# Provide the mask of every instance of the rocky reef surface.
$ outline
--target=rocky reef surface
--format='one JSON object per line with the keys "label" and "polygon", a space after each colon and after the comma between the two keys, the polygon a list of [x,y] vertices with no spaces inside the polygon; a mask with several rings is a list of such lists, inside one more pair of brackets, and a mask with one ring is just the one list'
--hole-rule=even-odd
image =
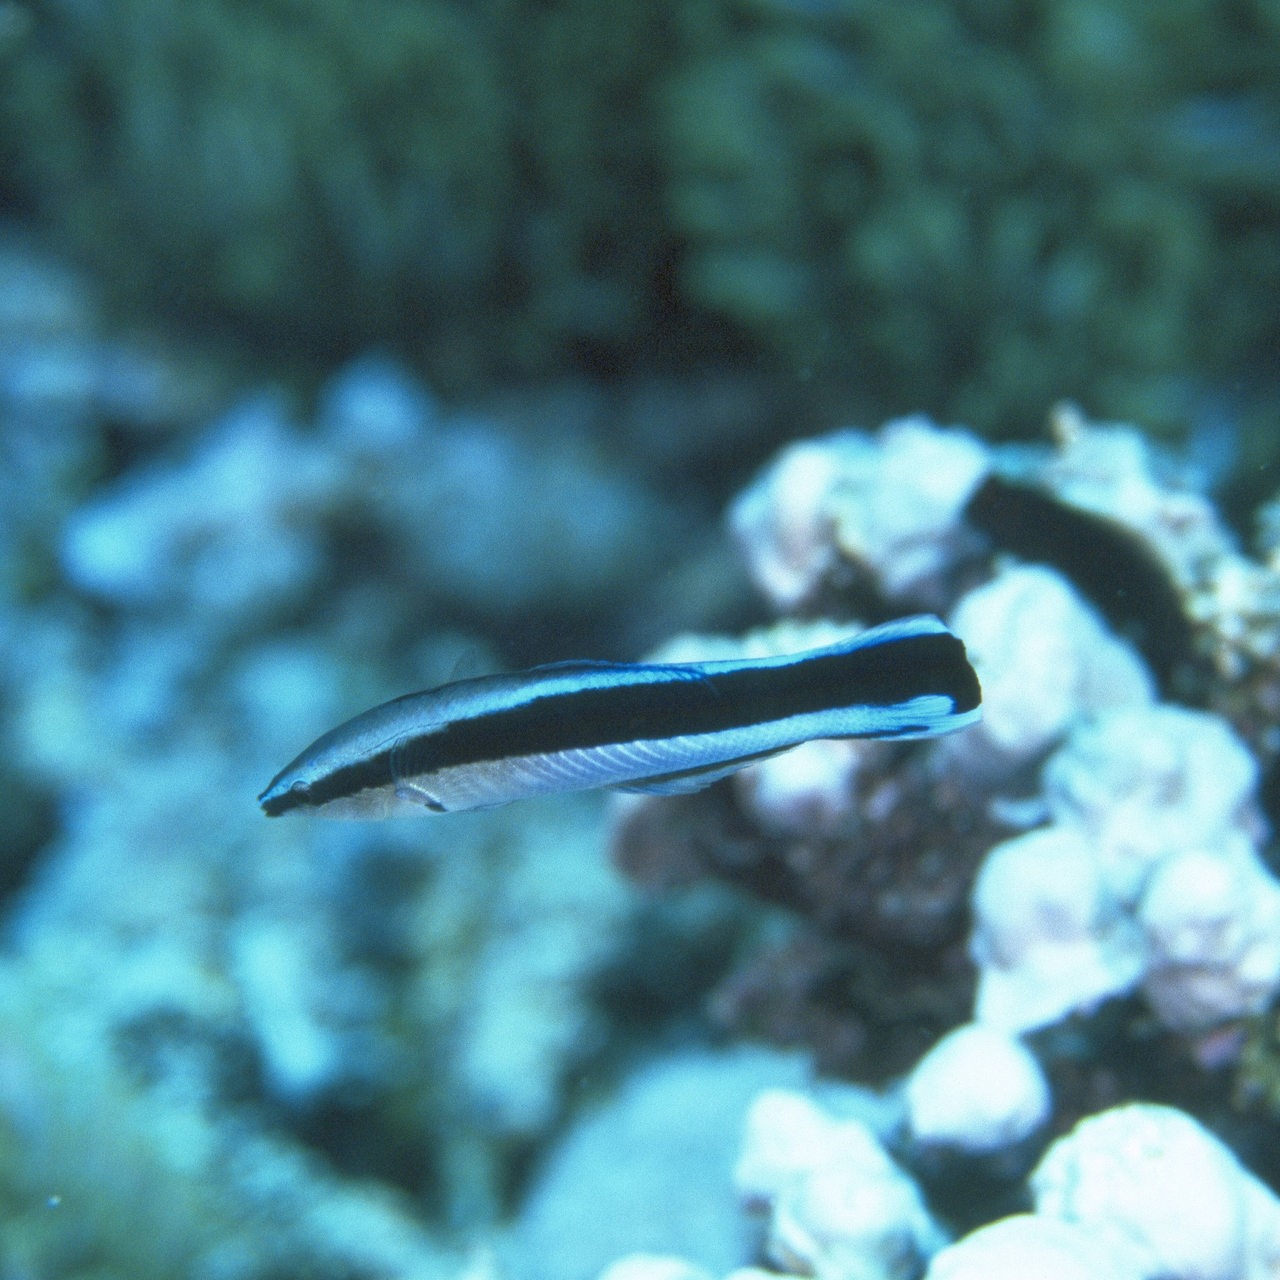
{"label": "rocky reef surface", "polygon": [[[1064,405],[1051,418],[1052,444],[1030,449],[991,448],[966,431],[915,418],[790,445],[733,505],[728,521],[754,580],[785,620],[742,639],[684,636],[663,654],[717,656],[796,649],[832,623],[794,620],[937,609],[964,639],[984,686],[983,723],[926,747],[860,742],[812,743],[749,768],[716,790],[674,800],[628,799],[615,806],[614,860],[651,887],[724,880],[787,908],[792,926],[727,973],[710,1006],[725,1030],[807,1047],[825,1072],[882,1083],[901,1111],[880,1131],[854,1127],[804,1093],[760,1094],[746,1123],[738,1196],[763,1215],[762,1259],[781,1271],[816,1276],[1271,1276],[1280,1262],[1280,1200],[1183,1107],[1197,1108],[1273,1180],[1274,1035],[1270,1007],[1280,984],[1280,886],[1269,859],[1275,770],[1280,634],[1270,508],[1263,509],[1255,551],[1246,554],[1186,473],[1127,426],[1090,423]],[[939,1253],[936,1231],[962,1235]],[[632,1257],[637,1274],[667,1264]]]}
{"label": "rocky reef surface", "polygon": [[[0,839],[0,1276],[278,1280],[283,1277],[640,1280],[791,1274],[834,1280],[1022,1275],[1262,1280],[1280,1268],[1276,991],[1280,988],[1280,886],[1271,867],[1280,694],[1280,499],[1261,510],[1255,541],[1241,543],[1185,468],[1130,426],[1094,423],[1062,405],[1041,446],[996,446],[922,417],[792,443],[732,504],[718,533],[673,485],[617,456],[591,390],[540,410],[446,406],[395,362],[376,354],[344,364],[309,398],[235,381],[163,346],[104,335],[85,281],[9,233],[0,239],[0,794],[8,820]],[[669,657],[781,652],[916,609],[939,612],[966,641],[985,688],[983,725],[940,743],[811,743],[689,797],[557,800],[406,823],[266,822],[252,798],[283,760],[344,715],[471,667],[581,656],[634,658],[664,635]],[[684,399],[648,427],[677,459]]]}

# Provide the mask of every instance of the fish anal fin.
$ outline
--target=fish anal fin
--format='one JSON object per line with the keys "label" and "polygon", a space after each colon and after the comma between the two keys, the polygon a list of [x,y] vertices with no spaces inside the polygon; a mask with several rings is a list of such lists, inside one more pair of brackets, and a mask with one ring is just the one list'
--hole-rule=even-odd
{"label": "fish anal fin", "polygon": [[695,793],[737,772],[747,766],[789,750],[790,746],[774,750],[743,756],[727,762],[718,762],[704,768],[681,770],[634,780],[613,786],[609,789],[631,793],[662,795],[681,795]]}

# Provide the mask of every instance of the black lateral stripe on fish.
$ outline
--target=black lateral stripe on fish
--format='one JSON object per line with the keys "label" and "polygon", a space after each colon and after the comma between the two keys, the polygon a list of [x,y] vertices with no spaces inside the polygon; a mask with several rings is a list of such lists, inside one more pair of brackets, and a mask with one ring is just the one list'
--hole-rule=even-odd
{"label": "black lateral stripe on fish", "polygon": [[401,697],[358,716],[319,738],[276,776],[258,799],[268,817],[303,808],[333,816],[382,817],[401,812],[449,811],[490,806],[549,792],[608,788],[672,793],[698,789],[754,761],[815,738],[932,737],[964,727],[980,718],[981,690],[960,641],[934,617],[918,616],[889,623],[824,648],[767,658],[672,664],[557,663],[513,675],[480,677]]}

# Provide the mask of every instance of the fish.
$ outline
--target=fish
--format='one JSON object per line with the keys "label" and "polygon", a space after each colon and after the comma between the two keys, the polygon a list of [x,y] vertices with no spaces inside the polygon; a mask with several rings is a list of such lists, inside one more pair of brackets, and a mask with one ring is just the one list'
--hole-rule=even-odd
{"label": "fish", "polygon": [[981,717],[981,688],[961,641],[936,616],[920,615],[892,621],[825,647],[771,657],[678,663],[558,662],[513,674],[481,676],[402,696],[370,709],[324,734],[281,770],[257,798],[269,818],[292,812],[361,819],[482,809],[545,794],[600,789],[666,795],[691,793],[754,763],[814,738],[926,739],[965,728]]}

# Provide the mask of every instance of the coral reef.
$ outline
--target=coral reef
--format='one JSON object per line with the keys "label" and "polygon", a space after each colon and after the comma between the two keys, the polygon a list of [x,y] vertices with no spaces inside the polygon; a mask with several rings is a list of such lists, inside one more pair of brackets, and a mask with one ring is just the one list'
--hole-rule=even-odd
{"label": "coral reef", "polygon": [[746,1115],[742,1152],[733,1177],[738,1196],[745,1206],[768,1217],[764,1252],[771,1264],[788,1274],[890,1277],[915,1273],[921,1260],[937,1249],[941,1236],[912,1180],[893,1162],[870,1127],[856,1118],[832,1116],[800,1094],[776,1091],[759,1094]]}
{"label": "coral reef", "polygon": [[[252,800],[271,768],[328,720],[406,688],[446,679],[461,654],[485,663],[507,611],[583,626],[646,578],[686,517],[663,496],[607,466],[598,447],[568,428],[533,449],[493,414],[445,412],[417,382],[380,356],[353,362],[321,389],[313,415],[271,389],[224,398],[196,381],[176,395],[183,358],[98,339],[92,295],[66,269],[5,245],[0,439],[16,466],[2,468],[0,658],[5,800],[13,812],[0,849],[6,932],[0,979],[0,1271],[41,1275],[456,1276],[467,1240],[509,1212],[529,1159],[563,1119],[572,1082],[610,1040],[610,1017],[594,994],[639,908],[599,853],[601,808],[590,800],[421,828],[264,824]],[[508,637],[562,655],[566,639],[529,627]],[[511,486],[528,482],[543,501],[507,502]]]}
{"label": "coral reef", "polygon": [[[352,365],[323,394],[317,431],[295,425],[279,397],[263,397],[229,409],[186,456],[135,470],[76,511],[62,538],[62,568],[81,591],[117,605],[187,613],[199,606],[233,629],[294,613],[343,573],[335,551],[353,542],[380,558],[379,586],[450,610],[457,619],[492,619],[512,609],[600,607],[621,584],[644,576],[641,557],[664,556],[659,534],[679,538],[680,512],[657,503],[651,493],[606,470],[594,449],[578,436],[544,434],[537,448],[514,439],[498,422],[460,414],[449,418],[397,368],[384,360],[368,359]],[[516,483],[541,497],[539,504],[503,501]],[[632,530],[650,523],[654,541],[642,549]],[[372,510],[362,500],[372,490],[380,500]]]}
{"label": "coral reef", "polygon": [[1094,1280],[1102,1275],[1112,1280],[1141,1280],[1142,1273],[1126,1253],[1120,1255],[1097,1240],[1093,1232],[1074,1223],[1025,1213],[1000,1219],[945,1248],[931,1260],[926,1280],[1013,1280],[1031,1273],[1046,1280]]}
{"label": "coral reef", "polygon": [[[75,987],[107,976],[116,1003],[126,1003],[125,982],[162,971],[159,957],[117,983],[100,947],[80,958],[61,989],[54,987],[58,957],[44,957],[42,973],[30,962],[7,962],[0,981],[0,1133],[6,1154],[0,1164],[0,1200],[6,1208],[0,1263],[11,1274],[229,1277],[241,1280],[302,1273],[434,1280],[459,1273],[461,1258],[422,1226],[408,1197],[386,1186],[339,1177],[324,1163],[227,1093],[245,1088],[248,1046],[238,1043],[224,1008],[219,1031],[206,1008],[204,1018],[167,1003],[162,992],[140,993],[105,1026]],[[172,987],[190,987],[194,976],[187,969],[173,974]],[[130,1024],[130,1013],[149,1017],[150,1025]]]}
{"label": "coral reef", "polygon": [[518,1220],[499,1243],[499,1255],[512,1275],[533,1280],[558,1280],[566,1276],[591,1277],[619,1256],[641,1250],[683,1254],[704,1267],[727,1271],[750,1249],[750,1231],[727,1190],[739,1143],[744,1113],[760,1091],[801,1088],[808,1072],[804,1057],[741,1047],[727,1051],[677,1050],[657,1060],[639,1064],[612,1096],[588,1106],[540,1171]]}
{"label": "coral reef", "polygon": [[1037,1213],[1081,1224],[1120,1257],[1132,1251],[1143,1276],[1219,1276],[1255,1280],[1273,1274],[1280,1263],[1280,1199],[1242,1167],[1231,1151],[1190,1117],[1176,1109],[1135,1103],[1090,1117],[1052,1145],[1030,1179]]}
{"label": "coral reef", "polygon": [[[1220,715],[1161,701],[1143,652],[1124,640],[1058,568],[1014,558],[1029,542],[1001,516],[1005,494],[1020,512],[1030,484],[1064,511],[1107,522],[1144,551],[1115,569],[1167,574],[1170,593],[1196,628],[1205,664],[1191,651],[1169,678],[1224,709],[1236,704],[1203,613],[1204,585],[1238,563],[1265,579],[1265,566],[1242,555],[1205,500],[1175,478],[1160,479],[1157,459],[1120,427],[1093,427],[1066,407],[1055,414],[1056,449],[1032,454],[991,450],[969,435],[915,420],[892,423],[874,437],[847,432],[790,447],[733,506],[729,520],[754,579],[780,611],[930,606],[946,611],[984,680],[984,723],[965,734],[910,753],[878,744],[812,744],[801,753],[752,767],[734,779],[736,814],[710,795],[663,807],[642,800],[621,809],[614,853],[621,866],[648,883],[714,874],[800,911],[826,944],[792,947],[778,966],[775,989],[832,995],[831,945],[891,947],[908,967],[934,965],[959,938],[974,873],[972,950],[980,968],[975,1010],[981,1021],[1021,1033],[1141,984],[1163,1025],[1194,1036],[1263,1009],[1280,982],[1280,934],[1274,912],[1278,885],[1259,855],[1268,830],[1256,803],[1257,759]],[[779,651],[824,631],[787,626],[743,640],[735,652]],[[687,639],[664,652],[723,654],[728,641]],[[731,991],[721,1007],[735,1017],[770,1004],[757,990],[745,1003]],[[1239,727],[1262,748],[1256,709]],[[835,1022],[858,1019],[845,1004]]]}
{"label": "coral reef", "polygon": [[974,435],[960,431],[939,432],[926,418],[892,421],[874,442],[861,433],[850,432],[790,446],[735,503],[728,519],[754,580],[777,610],[791,610],[817,599],[827,579],[854,571],[873,576],[891,597],[932,598],[931,582],[948,579],[965,548],[961,513],[990,466],[987,449]]}
{"label": "coral reef", "polygon": [[[887,1080],[905,1072],[901,1153],[959,1221],[983,1222],[955,1180],[966,1161],[997,1202],[1044,1130],[1093,1109],[1107,1093],[1106,1055],[1132,1053],[1143,1020],[1161,1027],[1171,1062],[1237,1079],[1237,1100],[1274,1097],[1268,1040],[1246,1030],[1280,991],[1280,884],[1267,862],[1270,827],[1259,796],[1260,767],[1275,758],[1265,710],[1245,692],[1274,688],[1266,651],[1231,648],[1222,614],[1204,606],[1225,578],[1250,583],[1255,636],[1274,624],[1274,564],[1241,551],[1208,502],[1165,460],[1121,426],[1093,426],[1067,407],[1055,411],[1053,448],[1011,451],[914,419],[869,436],[848,432],[792,446],[733,507],[729,521],[755,580],[780,612],[835,616],[933,606],[966,641],[984,685],[984,722],[962,736],[910,748],[837,742],[751,767],[714,792],[662,806],[643,798],[616,806],[615,859],[644,884],[682,884],[712,875],[787,907],[792,930],[725,980],[712,1007],[725,1025],[812,1047],[821,1068]],[[1036,1223],[982,1235],[942,1256],[939,1274],[982,1268],[985,1248],[1012,1274],[1020,1250],[1079,1275],[1111,1249],[1118,1274],[1265,1274],[1268,1244],[1245,1234],[1220,1246],[1242,1261],[1178,1269]],[[1126,613],[1098,607],[1099,583],[1070,576],[1085,554],[1020,526],[1028,511],[1117,547],[1110,593],[1162,591],[1186,626],[1189,646],[1173,651],[1148,631],[1122,635]],[[686,637],[667,652],[753,652],[786,646],[800,624],[792,618],[740,640]],[[934,1048],[885,1032],[884,1010],[854,972],[893,976],[901,1022],[933,1031]],[[1110,1031],[1095,1016],[1106,1002],[1140,992]],[[1073,1031],[1024,1044],[1018,1038],[1074,1017]],[[1047,1186],[1062,1157],[1050,1156],[1030,1186]],[[978,978],[973,990],[960,957],[965,944]],[[952,459],[945,483],[934,481],[939,459]],[[1217,1107],[1230,1108],[1230,1090],[1217,1087]],[[1122,1149],[1120,1130],[1099,1146]],[[826,1274],[810,1257],[798,1270]],[[1178,689],[1201,706],[1170,700]],[[1173,1082],[1151,1076],[1157,1095]],[[810,620],[803,635],[832,625]]]}
{"label": "coral reef", "polygon": [[[383,354],[346,362],[309,397],[218,381],[154,339],[105,337],[94,293],[75,273],[0,232],[0,449],[0,654],[0,800],[10,818],[0,839],[0,1274],[56,1277],[495,1277],[499,1280],[762,1280],[785,1273],[840,1280],[1019,1275],[1261,1280],[1279,1266],[1275,995],[1280,986],[1280,885],[1271,866],[1280,692],[1277,506],[1264,507],[1256,549],[1242,549],[1183,469],[1126,428],[1055,410],[1048,446],[1013,449],[918,417],[793,445],[731,506],[728,522],[746,568],[731,572],[670,477],[685,459],[723,455],[732,431],[647,467],[624,468],[606,427],[621,401],[566,386],[528,404],[448,405]],[[452,676],[458,662],[522,664],[580,653],[634,657],[680,610],[703,631],[668,643],[669,658],[786,653],[912,609],[938,610],[966,640],[986,688],[983,726],[941,742],[814,742],[693,795],[559,801],[408,824],[264,823],[251,798],[279,760],[349,711]],[[750,575],[778,617],[736,636],[711,631],[758,623],[740,597]],[[653,429],[673,441],[689,424],[694,393]],[[663,416],[657,392],[626,411]]]}
{"label": "coral reef", "polygon": [[993,846],[982,865],[973,890],[974,931],[971,950],[981,970],[977,996],[977,1015],[985,1022],[1018,1032],[1055,1022],[1072,1011],[1093,1009],[1102,999],[1126,991],[1139,980],[1144,962],[1140,936],[1107,892],[1091,846],[1081,832],[1046,827]]}
{"label": "coral reef", "polygon": [[[892,1280],[924,1274],[926,1280],[966,1280],[970,1277],[1044,1276],[1064,1280],[1104,1276],[1127,1280],[1160,1280],[1171,1277],[1259,1280],[1274,1273],[1280,1251],[1280,1199],[1240,1165],[1229,1149],[1188,1115],[1174,1108],[1137,1103],[1100,1112],[1051,1145],[1027,1180],[1035,1211],[1003,1217],[949,1244],[929,1220],[914,1183],[863,1123],[828,1112],[804,1093],[772,1090],[758,1094],[747,1115],[735,1182],[743,1207],[770,1213],[765,1255],[787,1275]],[[673,1256],[631,1255],[612,1264],[602,1275],[652,1278],[710,1274],[702,1267]],[[730,1273],[739,1280],[776,1273],[756,1270]]]}
{"label": "coral reef", "polygon": [[993,578],[964,596],[955,606],[953,621],[980,670],[984,672],[984,717],[973,741],[953,749],[975,765],[981,757],[990,773],[1007,772],[1038,759],[1080,719],[1105,709],[1149,702],[1153,694],[1151,678],[1129,645],[1112,635],[1099,617],[1060,574],[1043,565],[1017,565],[998,569]]}
{"label": "coral reef", "polygon": [[922,1145],[952,1148],[975,1154],[1006,1149],[1020,1143],[1042,1127],[1051,1114],[1050,1090],[1037,1060],[1019,1040],[982,1024],[967,1024],[948,1033],[915,1066],[903,1086],[907,1126],[913,1139]]}
{"label": "coral reef", "polygon": [[993,849],[974,886],[975,954],[981,967],[978,1016],[1022,1031],[1143,981],[1164,1025],[1187,1031],[1205,1030],[1265,1007],[1280,980],[1280,887],[1258,855],[1258,834],[1265,828],[1251,799],[1257,770],[1252,759],[1221,719],[1172,705],[1110,711],[1081,726],[1045,766],[1045,797],[1053,823]]}
{"label": "coral reef", "polygon": [[[1008,1216],[949,1243],[927,1215],[913,1179],[892,1160],[870,1128],[801,1092],[771,1089],[757,1095],[746,1117],[734,1182],[743,1207],[770,1215],[764,1253],[788,1275],[880,1280],[925,1274],[925,1280],[960,1280],[972,1276],[1042,1275],[1067,1280],[1103,1275],[1145,1280],[1174,1276],[1259,1280],[1274,1273],[1280,1250],[1280,1199],[1244,1168],[1223,1144],[1182,1110],[1142,1103],[1112,1108],[1088,1119],[1051,1145],[1027,1181],[1035,1212]],[[678,1276],[678,1258],[627,1257],[603,1275]]]}

